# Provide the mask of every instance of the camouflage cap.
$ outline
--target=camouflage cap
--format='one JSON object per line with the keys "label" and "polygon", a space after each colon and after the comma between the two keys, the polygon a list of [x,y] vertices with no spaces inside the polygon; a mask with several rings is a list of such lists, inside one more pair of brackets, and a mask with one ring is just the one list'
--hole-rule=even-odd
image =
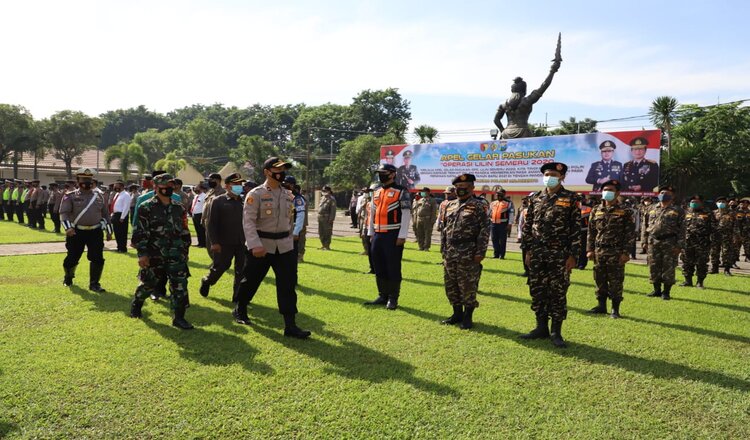
{"label": "camouflage cap", "polygon": [[155,185],[166,185],[173,181],[173,177],[171,174],[167,173],[163,173],[158,175],[153,178],[153,181]]}

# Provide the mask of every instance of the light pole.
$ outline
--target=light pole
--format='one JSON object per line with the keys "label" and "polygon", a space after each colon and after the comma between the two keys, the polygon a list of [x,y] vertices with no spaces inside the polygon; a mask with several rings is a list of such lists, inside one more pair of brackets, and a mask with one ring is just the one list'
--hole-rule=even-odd
{"label": "light pole", "polygon": [[[332,162],[334,158],[333,149],[334,139],[331,139],[330,142],[330,161]],[[339,144],[344,141],[346,141],[346,139],[344,138],[339,138],[339,139],[335,141],[335,142]]]}

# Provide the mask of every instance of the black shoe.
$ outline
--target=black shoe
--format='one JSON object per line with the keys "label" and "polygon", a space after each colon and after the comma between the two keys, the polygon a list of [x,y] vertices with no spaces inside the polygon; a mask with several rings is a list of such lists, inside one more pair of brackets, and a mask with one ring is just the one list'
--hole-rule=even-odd
{"label": "black shoe", "polygon": [[684,282],[680,284],[680,286],[685,287],[692,287],[693,285],[692,280],[692,276],[686,276]]}
{"label": "black shoe", "polygon": [[303,330],[296,326],[289,328],[285,328],[284,333],[284,337],[291,337],[299,339],[308,339],[311,335],[311,331]]}
{"label": "black shoe", "polygon": [[550,338],[554,346],[560,348],[566,348],[567,346],[562,336],[561,331],[562,321],[553,320],[551,327]]}
{"label": "black shoe", "polygon": [[389,297],[389,298],[386,305],[386,309],[391,310],[396,310],[398,306],[398,297]]}
{"label": "black shoe", "polygon": [[670,293],[672,285],[666,285],[665,283],[664,288],[661,297],[664,300],[670,300],[671,298]]}
{"label": "black shoe", "polygon": [[548,318],[545,316],[537,316],[536,320],[537,322],[537,327],[528,333],[518,336],[522,339],[540,339],[549,338],[550,334],[548,326]]}
{"label": "black shoe", "polygon": [[528,273],[529,272],[525,271],[520,275],[523,277],[528,277]]}
{"label": "black shoe", "polygon": [[210,285],[208,283],[205,279],[202,279],[201,282],[200,290],[199,291],[200,295],[204,297],[208,297],[210,289]]}
{"label": "black shoe", "polygon": [[724,273],[725,276],[733,276],[733,275],[730,270],[729,268],[725,268],[723,273]]}
{"label": "black shoe", "polygon": [[371,301],[368,301],[363,304],[365,305],[385,305],[389,302],[388,301],[387,297],[382,296],[378,296],[377,298]]}
{"label": "black shoe", "polygon": [[587,313],[596,314],[606,314],[607,312],[606,302],[606,298],[597,298],[598,304],[597,306],[589,310]]}
{"label": "black shoe", "polygon": [[98,293],[103,293],[107,291],[104,288],[100,287],[102,286],[98,283],[94,284],[90,284],[89,286],[89,290]]}
{"label": "black shoe", "polygon": [[465,330],[467,330],[473,328],[473,314],[474,308],[472,307],[465,307],[462,324],[461,322],[460,327],[460,329]]}
{"label": "black shoe", "polygon": [[180,307],[175,310],[175,315],[172,322],[172,325],[183,330],[188,330],[194,328],[189,322],[185,320],[184,316],[185,312],[185,307]]}
{"label": "black shoe", "polygon": [[703,279],[699,278],[695,286],[698,289],[704,289],[703,281],[704,281]]}
{"label": "black shoe", "polygon": [[446,325],[454,325],[462,322],[464,313],[462,305],[453,305],[453,315],[446,319],[441,321],[441,324]]}
{"label": "black shoe", "polygon": [[133,318],[141,318],[142,316],[142,310],[143,302],[134,299],[131,303],[130,313],[130,317]]}
{"label": "black shoe", "polygon": [[653,284],[654,288],[654,291],[647,295],[647,297],[661,297],[662,295],[661,288],[661,284],[659,283],[655,283]]}
{"label": "black shoe", "polygon": [[68,268],[64,268],[65,276],[64,275],[63,285],[67,287],[69,287],[73,284],[73,280],[75,277],[76,266],[75,266]]}
{"label": "black shoe", "polygon": [[611,318],[616,319],[622,318],[619,312],[619,306],[621,301],[617,301],[613,300],[612,303],[612,311],[610,315]]}
{"label": "black shoe", "polygon": [[251,322],[248,317],[246,311],[244,312],[240,312],[237,306],[236,308],[232,310],[232,315],[236,323],[244,325],[251,325]]}

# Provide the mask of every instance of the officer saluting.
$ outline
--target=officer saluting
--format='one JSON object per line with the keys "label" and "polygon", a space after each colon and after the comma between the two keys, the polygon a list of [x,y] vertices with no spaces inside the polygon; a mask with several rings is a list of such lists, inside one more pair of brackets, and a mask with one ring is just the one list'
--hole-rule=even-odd
{"label": "officer saluting", "polygon": [[620,180],[623,169],[622,163],[613,159],[614,152],[616,148],[616,144],[610,140],[606,140],[599,145],[602,160],[592,163],[585,182],[593,185],[592,191],[600,191],[603,183],[612,180]]}
{"label": "officer saluting", "polygon": [[111,240],[112,233],[106,201],[101,193],[92,190],[94,171],[88,168],[79,170],[76,174],[78,188],[65,194],[60,204],[60,219],[66,234],[66,243],[67,255],[63,263],[65,274],[63,284],[71,287],[75,274],[76,268],[85,248],[87,248],[87,257],[90,262],[90,276],[89,289],[95,292],[105,292],[99,283],[104,265],[103,250],[104,246],[103,229],[107,230],[107,240]]}
{"label": "officer saluting", "polygon": [[271,267],[276,277],[276,289],[279,311],[283,315],[285,324],[284,336],[302,339],[308,338],[311,332],[298,328],[295,322],[297,297],[295,290],[297,275],[297,260],[294,250],[292,231],[294,215],[294,197],[291,192],[281,186],[285,179],[285,170],[293,166],[275,157],[271,157],[265,161],[263,168],[266,179],[264,183],[253,189],[246,195],[243,213],[243,226],[245,234],[247,253],[242,279],[238,291],[238,303],[232,314],[237,323],[249,325],[250,321],[247,315],[247,307]]}

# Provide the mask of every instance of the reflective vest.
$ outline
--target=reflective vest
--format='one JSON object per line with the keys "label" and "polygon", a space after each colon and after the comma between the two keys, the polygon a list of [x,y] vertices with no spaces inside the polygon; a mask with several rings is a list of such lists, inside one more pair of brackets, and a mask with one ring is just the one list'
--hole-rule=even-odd
{"label": "reflective vest", "polygon": [[507,223],[508,219],[510,203],[504,200],[500,201],[496,201],[491,204],[491,217],[492,223]]}
{"label": "reflective vest", "polygon": [[390,187],[386,188],[381,188],[376,191],[372,201],[375,213],[374,218],[374,228],[375,232],[386,232],[400,229],[402,216],[401,203],[402,194],[405,189],[398,187]]}
{"label": "reflective vest", "polygon": [[25,203],[27,197],[30,191],[29,189],[25,189],[22,193],[20,197],[20,201],[21,203]]}
{"label": "reflective vest", "polygon": [[6,188],[3,193],[3,200],[5,201],[9,201],[11,193],[10,188]]}
{"label": "reflective vest", "polygon": [[588,206],[582,204],[581,208],[582,224],[582,228],[584,229],[588,229],[590,214],[592,210],[592,208]]}

